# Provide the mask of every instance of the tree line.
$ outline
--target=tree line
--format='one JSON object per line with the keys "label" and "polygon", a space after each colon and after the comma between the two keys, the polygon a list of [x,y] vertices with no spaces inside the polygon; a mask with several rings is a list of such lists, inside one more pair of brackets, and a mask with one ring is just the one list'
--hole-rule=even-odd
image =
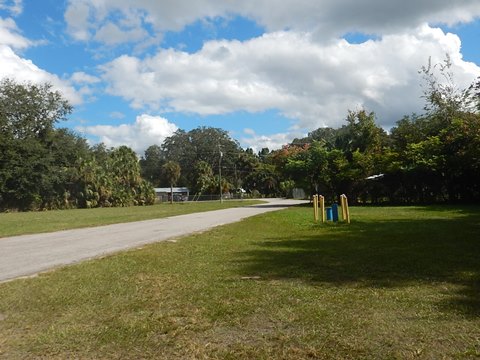
{"label": "tree line", "polygon": [[55,128],[55,124],[66,119],[73,109],[58,91],[53,91],[50,84],[37,85],[28,83],[20,84],[10,79],[3,79],[0,83],[0,209],[30,210],[47,209],[82,208],[152,204],[155,200],[155,195],[152,185],[141,178],[139,162],[134,151],[125,146],[109,150],[102,144],[91,147],[84,138],[65,128]]}
{"label": "tree line", "polygon": [[251,196],[289,196],[294,188],[303,188],[307,194],[322,193],[332,202],[342,193],[347,194],[351,203],[389,203],[406,204],[444,202],[480,202],[480,79],[464,90],[456,86],[448,57],[444,63],[421,68],[424,84],[425,114],[403,116],[388,133],[376,124],[376,113],[365,110],[349,111],[342,128],[320,128],[278,150],[263,149],[258,152],[243,147],[224,130],[208,127],[199,127],[190,131],[178,130],[161,144],[151,145],[139,159],[133,150],[125,146],[108,149],[102,144],[90,146],[85,139],[70,130],[54,126],[71,114],[72,108],[64,98],[49,85],[20,84],[8,79],[0,81],[0,209],[30,210],[35,209],[80,208],[153,204],[155,200],[154,187],[179,185],[189,187],[192,194],[229,194],[244,191]]}
{"label": "tree line", "polygon": [[480,202],[480,79],[465,89],[457,88],[451,70],[450,60],[448,56],[442,64],[424,66],[420,71],[424,84],[425,113],[421,115],[414,114],[402,117],[388,133],[376,124],[376,114],[365,110],[349,111],[344,125],[338,129],[320,128],[278,150],[263,149],[257,153],[250,149],[243,150],[224,130],[202,127],[187,132],[180,129],[161,145],[153,145],[148,148],[141,160],[142,175],[157,186],[166,180],[162,178],[162,165],[168,161],[176,162],[182,170],[177,182],[188,187],[196,193],[221,193],[235,192],[241,188],[256,196],[289,196],[295,187],[303,188],[308,194],[322,193],[332,202],[342,193],[347,194],[352,203],[383,203],[406,204],[444,202]]}

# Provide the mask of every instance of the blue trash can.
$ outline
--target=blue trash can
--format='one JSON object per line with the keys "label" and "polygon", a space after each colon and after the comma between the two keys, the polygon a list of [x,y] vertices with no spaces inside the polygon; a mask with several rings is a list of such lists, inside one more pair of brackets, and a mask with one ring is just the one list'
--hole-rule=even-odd
{"label": "blue trash can", "polygon": [[327,207],[326,210],[326,215],[327,221],[332,221],[333,215],[332,209],[331,207]]}
{"label": "blue trash can", "polygon": [[334,222],[338,222],[338,206],[337,204],[333,204],[332,207],[332,219]]}

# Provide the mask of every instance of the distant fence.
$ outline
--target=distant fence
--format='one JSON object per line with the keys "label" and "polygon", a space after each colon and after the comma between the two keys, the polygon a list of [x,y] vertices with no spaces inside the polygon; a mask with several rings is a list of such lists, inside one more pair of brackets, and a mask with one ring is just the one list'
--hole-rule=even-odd
{"label": "distant fence", "polygon": [[[220,201],[220,194],[200,195],[192,195],[186,196],[178,195],[178,196],[174,194],[173,201],[176,202],[181,202],[212,201]],[[247,199],[252,198],[247,195],[243,194],[223,194],[222,198],[225,200],[238,199]],[[157,196],[157,202],[161,203],[170,201],[169,195]]]}
{"label": "distant fence", "polygon": [[[190,196],[188,200],[191,201],[205,201],[220,200],[220,195],[218,194],[211,194],[209,195],[199,195],[201,196],[196,195]],[[222,198],[225,200],[236,199],[245,199],[249,198],[247,195],[243,194],[223,194]]]}

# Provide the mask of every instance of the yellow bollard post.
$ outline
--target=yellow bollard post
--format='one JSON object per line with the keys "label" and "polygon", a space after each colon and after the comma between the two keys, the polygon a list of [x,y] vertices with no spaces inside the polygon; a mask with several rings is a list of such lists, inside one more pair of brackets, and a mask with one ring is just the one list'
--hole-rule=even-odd
{"label": "yellow bollard post", "polygon": [[319,198],[320,207],[321,219],[322,223],[326,222],[325,221],[325,203],[324,196],[320,195]]}
{"label": "yellow bollard post", "polygon": [[319,204],[318,203],[319,195],[317,195],[316,198],[316,221],[320,220],[319,219],[319,206],[318,206]]}
{"label": "yellow bollard post", "polygon": [[342,217],[343,221],[346,221],[346,202],[345,204],[346,195],[344,194],[343,193],[340,197],[341,201],[342,213]]}
{"label": "yellow bollard post", "polygon": [[349,211],[348,200],[346,196],[344,198],[346,216],[346,220],[349,225],[350,223],[350,215]]}
{"label": "yellow bollard post", "polygon": [[342,220],[345,220],[344,205],[344,195],[342,195],[344,194],[340,195],[340,206],[342,210]]}

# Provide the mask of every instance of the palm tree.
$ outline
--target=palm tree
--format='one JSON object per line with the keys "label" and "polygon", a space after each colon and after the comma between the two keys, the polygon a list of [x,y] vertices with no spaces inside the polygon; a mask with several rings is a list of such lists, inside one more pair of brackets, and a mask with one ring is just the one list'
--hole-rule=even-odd
{"label": "palm tree", "polygon": [[170,203],[173,204],[173,187],[176,183],[180,177],[181,170],[180,166],[177,162],[173,161],[169,161],[163,165],[162,169],[166,178],[170,185]]}

